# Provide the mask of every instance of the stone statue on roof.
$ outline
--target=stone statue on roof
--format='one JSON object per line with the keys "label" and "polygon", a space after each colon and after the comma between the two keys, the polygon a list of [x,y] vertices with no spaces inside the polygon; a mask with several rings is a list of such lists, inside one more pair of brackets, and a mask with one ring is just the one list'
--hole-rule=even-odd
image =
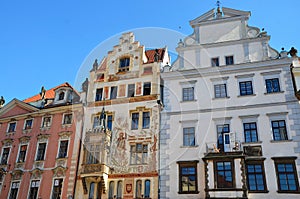
{"label": "stone statue on roof", "polygon": [[1,95],[0,102],[0,108],[2,108],[5,103],[4,97],[2,96]]}
{"label": "stone statue on roof", "polygon": [[154,62],[158,62],[159,60],[159,53],[158,49],[155,49],[154,60]]}
{"label": "stone statue on roof", "polygon": [[82,84],[82,90],[83,92],[87,92],[88,88],[88,84],[89,84],[88,78],[86,78],[86,79]]}
{"label": "stone statue on roof", "polygon": [[42,86],[40,94],[42,100],[45,99],[46,89],[45,90],[44,86]]}
{"label": "stone statue on roof", "polygon": [[290,53],[291,57],[297,57],[297,51],[293,46],[288,53],[289,55]]}
{"label": "stone statue on roof", "polygon": [[93,70],[96,71],[98,67],[98,60],[96,58],[93,64]]}

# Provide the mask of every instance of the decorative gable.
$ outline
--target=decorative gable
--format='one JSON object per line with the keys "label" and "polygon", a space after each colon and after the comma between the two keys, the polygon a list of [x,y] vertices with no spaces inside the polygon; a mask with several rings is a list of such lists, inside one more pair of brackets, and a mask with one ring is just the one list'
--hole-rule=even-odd
{"label": "decorative gable", "polygon": [[40,110],[36,108],[21,101],[17,99],[14,99],[6,105],[1,109],[0,110],[0,119],[3,118],[11,117],[24,114],[30,113]]}

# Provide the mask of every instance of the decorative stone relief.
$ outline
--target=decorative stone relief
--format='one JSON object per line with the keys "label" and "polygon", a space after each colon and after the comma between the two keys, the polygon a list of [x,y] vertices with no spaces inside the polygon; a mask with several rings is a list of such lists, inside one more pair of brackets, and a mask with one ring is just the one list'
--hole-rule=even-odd
{"label": "decorative stone relief", "polygon": [[52,170],[54,175],[54,177],[64,177],[67,169],[59,166],[57,167]]}

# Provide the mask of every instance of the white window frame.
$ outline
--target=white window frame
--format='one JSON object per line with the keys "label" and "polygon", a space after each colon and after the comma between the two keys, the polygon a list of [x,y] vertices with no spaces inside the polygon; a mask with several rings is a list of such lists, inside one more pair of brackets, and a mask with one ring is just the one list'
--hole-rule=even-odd
{"label": "white window frame", "polygon": [[[254,83],[254,79],[255,73],[249,73],[251,74],[236,75],[235,77],[237,80],[238,93],[238,97],[254,96],[256,95],[255,85]],[[243,82],[248,82],[246,81],[251,81],[252,83],[252,94],[248,95],[241,95],[240,83]]]}
{"label": "white window frame", "polygon": [[[73,123],[73,113],[71,112],[66,112],[68,113],[64,113],[62,119],[62,125],[72,125]],[[71,115],[71,123],[64,123],[65,119],[66,114],[67,115]]]}
{"label": "white window frame", "polygon": [[[52,119],[53,119],[51,115],[46,115],[42,117],[41,126],[41,128],[50,128],[52,124]],[[50,122],[49,126],[44,126],[44,119],[48,117],[50,117]]]}
{"label": "white window frame", "polygon": [[15,198],[18,198],[20,191],[20,187],[21,181],[11,181],[9,190],[8,199],[10,196],[11,192],[13,183],[18,183],[18,188],[17,197]]}
{"label": "white window frame", "polygon": [[[212,89],[213,95],[212,93],[213,99],[223,99],[230,98],[229,95],[228,82],[229,76],[224,76],[226,77],[215,78],[211,78],[210,80],[212,83]],[[216,98],[215,91],[215,85],[222,85],[220,84],[225,84],[226,90],[226,97],[222,97]]]}
{"label": "white window frame", "polygon": [[[23,130],[29,130],[33,128],[34,118],[28,118],[24,120],[24,123]],[[26,122],[30,120],[32,120],[32,123],[30,128],[26,129]]]}
{"label": "white window frame", "polygon": [[[288,122],[287,116],[288,112],[272,112],[274,113],[269,113],[265,114],[269,117],[270,133],[271,138],[270,141],[273,142],[283,142],[292,141],[292,137],[290,128],[289,120]],[[272,121],[277,121],[279,120],[283,120],[285,121],[286,133],[288,139],[286,140],[274,140],[273,129],[272,125]]]}
{"label": "white window frame", "polygon": [[[197,80],[189,80],[191,81],[179,82],[181,89],[181,102],[190,102],[197,101],[196,90],[196,86]],[[193,100],[183,100],[183,89],[186,88],[193,88],[193,89],[194,94],[193,92],[194,97]]]}
{"label": "white window frame", "polygon": [[[34,161],[45,161],[46,159],[47,150],[48,144],[48,139],[45,143],[45,141],[38,141],[36,145],[37,147],[36,146],[36,151]],[[37,160],[38,150],[39,144],[41,144],[44,143],[46,144],[44,158],[43,160]]]}
{"label": "white window frame", "polygon": [[[17,128],[17,121],[12,121],[8,123],[7,127],[7,131],[5,132],[10,133],[15,133]],[[15,123],[15,127],[13,131],[9,131],[10,127],[10,125],[13,123]]]}
{"label": "white window frame", "polygon": [[62,157],[59,157],[59,153],[62,140],[63,141],[68,141],[67,152],[66,156],[62,158],[64,158],[68,158],[69,152],[70,142],[70,138],[66,139],[59,139],[59,143],[57,151],[57,155],[56,158],[60,158]]}
{"label": "white window frame", "polygon": [[27,198],[29,198],[30,194],[31,187],[32,183],[32,181],[39,181],[38,191],[37,194],[37,198],[39,198],[39,194],[41,185],[41,179],[34,179],[30,180],[30,181],[28,189],[28,194]]}
{"label": "white window frame", "polygon": [[[197,123],[198,125],[198,120],[182,120],[184,121],[179,121],[180,125],[181,123],[181,129],[180,127],[181,133],[180,135],[181,139],[181,148],[194,148],[199,146],[198,143],[197,137],[198,139],[197,132],[199,131],[198,127]],[[184,145],[184,136],[183,129],[186,128],[194,128],[195,143],[196,144],[191,146],[187,145]]]}
{"label": "white window frame", "polygon": [[[283,87],[282,81],[280,77],[281,71],[282,70],[276,70],[274,71],[264,72],[260,73],[263,77],[263,83],[265,91],[264,95],[265,94],[267,95],[271,94],[282,93],[284,92]],[[278,79],[280,90],[279,92],[272,92],[268,93],[267,91],[266,82],[267,79],[276,79],[276,78]]]}
{"label": "white window frame", "polygon": [[[258,117],[261,115],[257,114],[254,114],[256,115],[247,115],[239,116],[240,120],[241,120],[242,128],[242,141],[243,139],[242,143],[245,144],[249,144],[253,143],[257,144],[258,143],[262,143],[261,138],[261,136],[259,132]],[[245,142],[244,125],[244,123],[253,123],[255,122],[256,124],[257,141],[258,142]]]}
{"label": "white window frame", "polygon": [[12,146],[2,146],[1,153],[0,164],[1,166],[2,161],[4,148],[9,148],[9,153],[7,159],[7,164],[8,166],[9,160],[11,153]]}
{"label": "white window frame", "polygon": [[51,199],[53,196],[53,189],[55,184],[55,180],[63,179],[62,180],[61,195],[63,195],[63,191],[65,178],[59,177],[55,177],[55,179],[54,177],[52,181],[51,194]]}
{"label": "white window frame", "polygon": [[[20,143],[19,146],[18,153],[16,161],[16,163],[25,163],[27,158],[28,151],[29,147],[29,143]],[[25,145],[26,145],[27,147],[26,148],[26,152],[24,160],[25,161],[19,162],[21,147]]]}

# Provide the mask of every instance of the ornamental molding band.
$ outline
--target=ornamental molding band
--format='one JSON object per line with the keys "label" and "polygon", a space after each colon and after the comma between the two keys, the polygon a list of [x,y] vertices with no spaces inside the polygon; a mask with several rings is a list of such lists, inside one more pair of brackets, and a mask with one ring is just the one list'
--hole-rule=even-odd
{"label": "ornamental molding band", "polygon": [[39,134],[37,137],[38,142],[47,142],[49,137],[52,135],[49,134]]}
{"label": "ornamental molding band", "polygon": [[3,146],[12,146],[12,144],[14,140],[10,138],[8,138],[2,141]]}
{"label": "ornamental molding band", "polygon": [[31,175],[31,179],[34,180],[41,179],[43,172],[44,171],[38,168],[33,169],[31,172],[30,170]]}

